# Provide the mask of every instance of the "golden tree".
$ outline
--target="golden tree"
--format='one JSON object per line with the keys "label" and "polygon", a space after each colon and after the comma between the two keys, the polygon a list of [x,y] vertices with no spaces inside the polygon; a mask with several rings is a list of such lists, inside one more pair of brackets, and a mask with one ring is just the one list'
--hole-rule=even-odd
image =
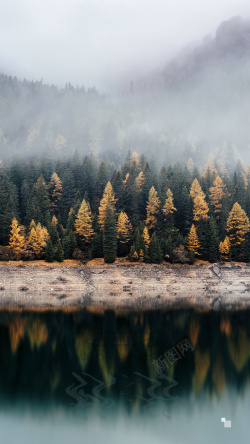
{"label": "golden tree", "polygon": [[210,211],[206,202],[202,197],[203,196],[196,196],[193,201],[193,217],[194,221],[199,221],[203,220],[205,221],[209,219],[209,217],[207,213]]}
{"label": "golden tree", "polygon": [[117,230],[117,237],[120,241],[122,243],[127,243],[130,239],[132,231],[132,226],[128,217],[126,213],[121,211],[121,212],[118,217],[117,227],[116,232]]}
{"label": "golden tree", "polygon": [[123,179],[123,184],[125,190],[127,186],[127,184],[130,178],[130,174],[128,173],[127,173],[124,180]]}
{"label": "golden tree", "polygon": [[83,199],[82,203],[77,215],[75,223],[75,227],[76,231],[87,243],[91,243],[94,233],[94,232],[92,224],[92,219],[90,207],[88,203],[87,203],[85,199]]}
{"label": "golden tree", "polygon": [[209,188],[210,193],[209,197],[211,205],[212,205],[214,209],[214,212],[217,216],[217,220],[219,217],[219,213],[221,212],[223,199],[225,196],[225,188],[226,188],[221,178],[217,175],[213,183],[213,186]]}
{"label": "golden tree", "polygon": [[136,177],[135,182],[135,188],[138,193],[142,191],[142,188],[145,182],[145,176],[143,172],[140,172],[138,176]]}
{"label": "golden tree", "polygon": [[147,209],[147,217],[145,222],[147,227],[149,230],[154,228],[157,222],[156,214],[159,212],[160,201],[157,195],[157,192],[153,186],[152,186],[149,192],[149,198],[147,204],[146,211]]}
{"label": "golden tree", "polygon": [[29,230],[30,232],[33,227],[36,231],[36,224],[34,220],[33,218],[30,223]]}
{"label": "golden tree", "polygon": [[177,211],[175,207],[174,208],[173,198],[173,194],[169,188],[167,191],[167,198],[165,202],[164,206],[162,210],[165,216],[165,218],[171,214],[173,214],[175,210],[176,211]]}
{"label": "golden tree", "polygon": [[58,225],[58,220],[55,215],[53,215],[51,223],[52,226],[55,227]]}
{"label": "golden tree", "polygon": [[110,205],[115,213],[115,206],[117,199],[115,199],[115,195],[111,184],[109,180],[104,190],[102,199],[101,200],[99,208],[99,221],[100,229],[103,230],[105,221],[106,215],[107,206]]}
{"label": "golden tree", "polygon": [[148,230],[146,226],[145,225],[143,232],[143,240],[145,245],[145,249],[146,248],[148,249],[150,245],[150,238]]}
{"label": "golden tree", "polygon": [[20,233],[20,229],[21,229],[16,218],[15,217],[12,221],[11,228],[9,244],[10,247],[15,253],[16,254],[22,253],[25,248],[25,238]]}
{"label": "golden tree", "polygon": [[209,210],[208,206],[205,200],[205,195],[201,188],[201,187],[197,179],[195,178],[193,182],[190,190],[190,194],[193,199],[193,217],[194,221],[208,220],[209,218],[208,214]]}
{"label": "golden tree", "polygon": [[227,224],[226,228],[231,245],[235,246],[240,245],[245,241],[246,234],[250,231],[250,226],[249,219],[244,211],[240,205],[236,202],[233,206],[231,212],[230,210],[229,216],[227,220]]}
{"label": "golden tree", "polygon": [[48,231],[46,227],[42,227],[40,223],[38,223],[37,226],[32,225],[31,231],[30,231],[28,239],[27,246],[32,250],[35,255],[39,255],[43,252],[49,238],[50,237]]}
{"label": "golden tree", "polygon": [[219,243],[219,251],[222,257],[224,257],[225,260],[228,260],[230,249],[230,241],[228,236],[226,236],[224,241]]}
{"label": "golden tree", "polygon": [[55,171],[52,175],[51,180],[49,186],[50,195],[51,205],[52,211],[56,211],[58,207],[58,204],[61,199],[62,193],[62,182],[56,172]]}
{"label": "golden tree", "polygon": [[197,233],[194,224],[192,224],[188,238],[188,241],[187,246],[188,250],[193,252],[194,254],[199,255],[198,251],[200,247],[200,246]]}
{"label": "golden tree", "polygon": [[193,199],[199,195],[200,196],[204,199],[205,199],[205,195],[201,188],[201,187],[197,179],[198,178],[195,178],[191,186],[190,193],[190,195]]}
{"label": "golden tree", "polygon": [[140,169],[140,164],[139,157],[138,153],[134,151],[130,157],[130,166],[131,168]]}
{"label": "golden tree", "polygon": [[39,254],[41,251],[41,247],[38,242],[36,230],[34,227],[32,227],[29,235],[28,242],[28,246],[35,254]]}

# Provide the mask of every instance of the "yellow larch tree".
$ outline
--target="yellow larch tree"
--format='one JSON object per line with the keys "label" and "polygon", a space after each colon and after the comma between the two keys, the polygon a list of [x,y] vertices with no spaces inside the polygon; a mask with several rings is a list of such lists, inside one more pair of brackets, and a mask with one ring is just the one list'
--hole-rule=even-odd
{"label": "yellow larch tree", "polygon": [[18,254],[23,252],[25,248],[25,238],[20,233],[20,229],[21,229],[16,218],[15,217],[12,221],[10,234],[9,247],[13,250],[15,254]]}
{"label": "yellow larch tree", "polygon": [[219,243],[219,251],[222,257],[226,260],[228,260],[230,249],[230,241],[228,236],[226,236],[224,241]]}
{"label": "yellow larch tree", "polygon": [[230,244],[234,246],[242,244],[245,240],[246,235],[250,230],[250,226],[249,219],[244,211],[240,205],[236,202],[233,206],[231,212],[230,210],[229,216],[227,220],[227,224],[226,228],[230,242]]}
{"label": "yellow larch tree", "polygon": [[35,255],[37,255],[41,254],[44,250],[48,241],[50,236],[46,227],[42,227],[40,223],[36,225],[34,225],[34,221],[33,221],[31,229],[29,235],[27,244],[28,248],[32,250]]}
{"label": "yellow larch tree", "polygon": [[83,199],[79,210],[76,218],[75,225],[76,233],[80,236],[82,237],[85,242],[90,243],[92,240],[94,233],[92,221],[92,217],[90,207],[88,203],[87,203],[85,199]]}
{"label": "yellow larch tree", "polygon": [[130,157],[130,168],[133,168],[139,170],[140,168],[140,162],[138,153],[134,151]]}
{"label": "yellow larch tree", "polygon": [[219,213],[221,212],[223,199],[225,196],[225,185],[220,177],[217,175],[213,183],[213,185],[209,190],[210,193],[209,196],[210,203],[212,206],[217,219],[219,218]]}
{"label": "yellow larch tree", "polygon": [[145,176],[143,172],[140,172],[138,176],[136,177],[135,182],[135,188],[138,193],[142,191],[142,188],[145,183]]}
{"label": "yellow larch tree", "polygon": [[150,238],[148,230],[146,226],[145,225],[143,232],[143,238],[144,244],[146,249],[149,249],[150,243]]}
{"label": "yellow larch tree", "polygon": [[123,181],[123,186],[125,190],[127,186],[127,184],[130,178],[130,174],[128,173],[127,173],[124,180]]}
{"label": "yellow larch tree", "polygon": [[28,239],[28,246],[35,254],[39,254],[41,250],[40,246],[39,246],[37,238],[36,230],[33,226],[30,231],[30,233]]}
{"label": "yellow larch tree", "polygon": [[160,201],[157,195],[157,191],[155,190],[154,186],[152,186],[149,192],[149,198],[147,204],[146,211],[147,209],[147,217],[145,222],[147,227],[149,230],[154,228],[157,222],[157,220],[156,216],[159,211],[160,203]]}
{"label": "yellow larch tree", "polygon": [[36,231],[36,224],[33,218],[30,223],[29,229],[29,233],[33,227]]}
{"label": "yellow larch tree", "polygon": [[115,214],[115,207],[117,199],[115,199],[115,195],[111,184],[109,180],[106,186],[103,193],[103,196],[100,202],[99,211],[99,221],[100,229],[103,230],[106,216],[107,205],[111,206]]}
{"label": "yellow larch tree", "polygon": [[203,220],[205,221],[209,219],[209,217],[207,213],[209,212],[209,209],[207,204],[205,200],[200,196],[196,196],[193,201],[193,220],[195,221],[199,221]]}
{"label": "yellow larch tree", "polygon": [[51,223],[52,226],[55,227],[58,225],[58,220],[55,215],[53,215]]}
{"label": "yellow larch tree", "polygon": [[173,198],[173,194],[169,188],[167,191],[167,197],[164,205],[162,210],[164,214],[165,218],[166,219],[169,215],[174,213],[174,211],[177,211],[175,207],[174,208]]}
{"label": "yellow larch tree", "polygon": [[195,226],[193,223],[192,225],[189,233],[187,245],[188,250],[193,252],[194,254],[199,255],[198,251],[200,247],[198,237]]}
{"label": "yellow larch tree", "polygon": [[199,195],[200,196],[204,199],[205,199],[205,195],[196,177],[192,183],[190,191],[190,195],[193,199],[197,196]]}
{"label": "yellow larch tree", "polygon": [[201,187],[197,179],[195,178],[193,182],[191,187],[190,194],[193,199],[193,217],[194,221],[208,220],[209,218],[208,214],[209,210],[208,206],[205,200],[205,195],[201,188]]}
{"label": "yellow larch tree", "polygon": [[116,233],[117,231],[117,239],[119,239],[121,243],[127,243],[130,239],[132,231],[132,226],[128,217],[126,213],[122,211],[121,212],[118,217],[117,226]]}
{"label": "yellow larch tree", "polygon": [[63,187],[62,189],[62,182],[56,172],[54,172],[51,177],[51,180],[49,186],[50,195],[51,207],[52,211],[57,211],[58,207],[58,204],[61,199]]}

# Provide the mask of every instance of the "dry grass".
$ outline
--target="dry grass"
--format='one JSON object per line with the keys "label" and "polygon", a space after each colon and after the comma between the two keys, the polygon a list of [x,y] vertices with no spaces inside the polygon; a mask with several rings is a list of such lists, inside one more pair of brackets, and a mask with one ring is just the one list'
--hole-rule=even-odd
{"label": "dry grass", "polygon": [[42,260],[25,261],[19,260],[21,261],[0,261],[0,266],[3,265],[9,265],[16,266],[23,265],[32,267],[36,267],[43,266],[51,268],[52,267],[60,267],[64,266],[73,267],[78,267],[81,265],[81,261],[77,260],[65,260],[62,262],[56,262],[49,263]]}

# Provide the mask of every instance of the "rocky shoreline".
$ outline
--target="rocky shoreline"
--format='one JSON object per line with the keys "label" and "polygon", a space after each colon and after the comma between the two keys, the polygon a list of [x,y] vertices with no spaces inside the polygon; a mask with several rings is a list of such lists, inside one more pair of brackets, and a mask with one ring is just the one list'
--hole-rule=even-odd
{"label": "rocky shoreline", "polygon": [[227,263],[188,265],[119,264],[90,266],[86,265],[70,266],[62,264],[58,266],[49,266],[41,265],[33,267],[27,264],[15,265],[6,263],[0,265],[0,309],[71,309],[85,308],[101,310],[110,309],[126,310],[131,309],[140,310],[166,308],[189,307],[200,309],[241,309],[250,307],[250,264]]}

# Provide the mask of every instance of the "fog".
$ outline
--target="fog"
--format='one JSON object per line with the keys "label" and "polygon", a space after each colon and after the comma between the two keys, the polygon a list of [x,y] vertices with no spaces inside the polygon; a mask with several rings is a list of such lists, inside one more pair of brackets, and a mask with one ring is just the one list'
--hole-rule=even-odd
{"label": "fog", "polygon": [[0,49],[0,71],[10,75],[29,80],[38,80],[42,78],[44,82],[61,86],[70,81],[75,86],[96,87],[103,92],[110,92],[125,85],[128,81],[149,73],[153,70],[161,70],[168,59],[183,47],[193,42],[199,42],[207,34],[214,36],[216,28],[220,22],[236,15],[245,16],[249,10],[249,2],[245,0],[225,0],[218,2],[214,0],[205,3],[198,0],[119,0],[42,0],[1,0],[0,26],[1,30]]}
{"label": "fog", "polygon": [[[153,19],[163,23],[163,7],[160,3],[156,14],[148,0],[144,9],[139,1],[134,5],[130,2],[119,7],[108,0],[100,7],[97,2],[82,4],[75,0],[71,9],[65,0],[60,9],[43,9],[37,1],[30,7],[28,0],[22,0],[12,20],[12,26],[8,32],[9,39],[6,48],[18,39],[18,32],[23,31],[12,67],[3,69],[0,78],[0,160],[5,161],[14,156],[27,157],[44,155],[55,158],[73,154],[77,150],[81,157],[92,152],[101,159],[107,157],[118,166],[122,163],[128,151],[136,151],[149,157],[154,154],[158,165],[180,161],[185,165],[191,157],[197,167],[203,167],[212,153],[217,160],[225,161],[225,153],[229,152],[234,161],[250,162],[249,104],[250,100],[249,80],[250,76],[250,20],[236,16],[218,23],[214,31],[197,42],[188,42],[188,38],[201,33],[199,19],[191,32],[191,12],[201,13],[199,5],[189,10],[190,14],[186,16],[186,24],[177,37],[177,32],[186,12],[180,1],[178,14],[176,3],[166,21],[164,34],[161,27],[152,27]],[[132,48],[131,54],[123,39],[112,38],[111,34],[127,36]],[[82,71],[86,77],[85,87],[74,87],[74,78],[79,84]],[[58,53],[64,57],[59,64],[53,46],[58,44]],[[174,10],[180,20],[167,26],[168,20],[174,17]],[[86,50],[79,59],[76,54],[82,44]],[[140,11],[145,20],[137,23],[137,34],[135,23]],[[142,47],[142,34],[151,43]],[[59,86],[68,75],[71,79],[64,87]],[[21,72],[24,66],[28,74],[23,81]],[[220,10],[210,5],[214,17]],[[166,44],[157,45],[156,39],[161,37]],[[203,20],[203,31],[209,24],[209,20]],[[106,23],[105,18],[112,5],[112,11]],[[146,25],[152,11],[151,27]],[[131,23],[130,34],[124,23]],[[39,10],[37,22],[31,20]],[[110,32],[102,39],[104,28]],[[235,4],[228,2],[228,9],[233,8]],[[77,63],[81,65],[83,71],[76,69]],[[79,44],[77,48],[73,44],[76,38]],[[74,21],[75,35],[71,35]],[[120,31],[116,21],[119,15]],[[58,13],[55,27],[54,14]],[[85,31],[86,39],[80,38]],[[34,30],[34,39],[29,37]],[[5,25],[2,31],[8,33]],[[25,39],[30,43],[22,45]],[[176,50],[184,43],[182,50]],[[172,31],[173,39],[168,38]],[[92,83],[100,88],[91,87]],[[80,19],[85,17],[80,26]],[[29,80],[34,74],[34,81]]]}

